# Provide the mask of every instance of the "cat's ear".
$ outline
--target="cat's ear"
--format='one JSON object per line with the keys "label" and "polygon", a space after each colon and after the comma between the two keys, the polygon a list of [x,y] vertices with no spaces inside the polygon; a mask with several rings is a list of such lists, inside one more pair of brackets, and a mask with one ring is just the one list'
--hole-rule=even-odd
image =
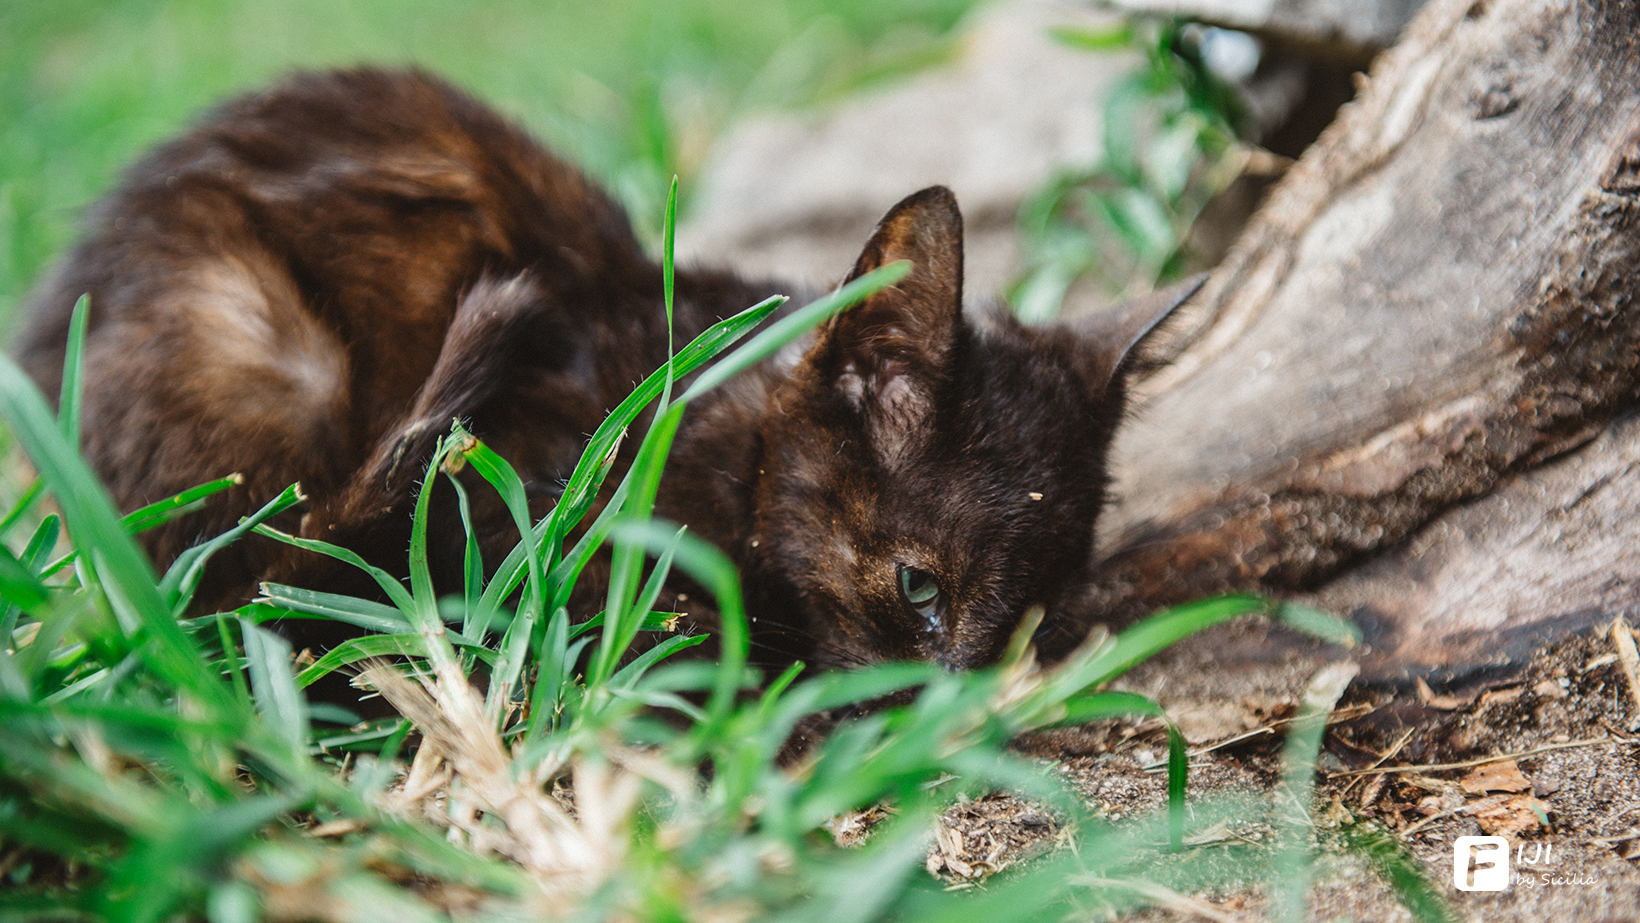
{"label": "cat's ear", "polygon": [[1144,348],[1149,337],[1156,332],[1171,315],[1200,289],[1208,277],[1205,272],[1183,281],[1147,294],[1105,311],[1071,321],[1066,325],[1089,347],[1085,354],[1085,379],[1090,387],[1098,391],[1108,391],[1111,387],[1125,384],[1127,378],[1142,367],[1147,357]]}
{"label": "cat's ear", "polygon": [[911,195],[893,207],[880,222],[849,275],[849,280],[897,260],[908,260],[914,265],[906,278],[832,319],[822,330],[813,353],[824,377],[857,409],[872,421],[873,429],[906,431],[920,424],[930,411],[934,395],[947,379],[961,321],[963,262],[963,227],[954,195],[946,187],[934,186]]}

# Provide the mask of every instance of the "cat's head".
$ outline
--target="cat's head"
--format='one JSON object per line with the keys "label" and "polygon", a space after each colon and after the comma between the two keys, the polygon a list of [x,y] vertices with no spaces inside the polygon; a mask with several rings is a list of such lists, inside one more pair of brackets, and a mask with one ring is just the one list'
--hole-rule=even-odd
{"label": "cat's head", "polygon": [[1000,656],[1025,610],[1037,603],[1051,608],[1084,577],[1107,484],[1106,459],[1113,431],[1123,414],[1125,383],[1145,338],[1189,292],[1164,294],[1079,326],[1022,327],[1005,316],[966,321],[962,309],[963,247],[961,216],[951,191],[935,186],[912,195],[890,210],[866,245],[849,278],[902,258],[914,264],[909,276],[824,325],[790,379],[775,392],[766,423],[750,555],[761,606],[811,642],[804,656],[830,666],[906,658],[939,662],[953,669],[986,664]]}

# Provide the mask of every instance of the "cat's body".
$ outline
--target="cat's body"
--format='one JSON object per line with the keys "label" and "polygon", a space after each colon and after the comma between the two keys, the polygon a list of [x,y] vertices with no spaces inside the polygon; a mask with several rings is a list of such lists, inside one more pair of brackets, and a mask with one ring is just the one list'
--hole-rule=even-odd
{"label": "cat's body", "polygon": [[[84,451],[125,509],[238,470],[246,484],[147,538],[162,564],[299,480],[310,499],[279,525],[356,549],[379,565],[402,571],[412,493],[436,439],[456,416],[516,467],[544,510],[606,412],[667,356],[661,272],[635,242],[624,215],[601,193],[498,116],[441,82],[413,73],[366,70],[299,77],[222,107],[189,133],[148,155],[92,214],[86,237],[35,296],[32,321],[18,349],[46,393],[57,393],[70,306],[82,292],[92,296],[83,413]],[[769,361],[692,405],[671,456],[656,510],[724,548],[743,570],[749,605],[775,655],[839,663],[918,657],[960,668],[994,659],[1029,604],[1053,605],[1083,576],[1105,487],[1105,453],[1119,417],[1130,350],[1178,298],[1157,300],[1091,329],[1026,329],[1001,316],[974,325],[961,317],[961,221],[949,192],[934,187],[895,206],[866,247],[854,274],[906,257],[916,268],[903,282],[822,327],[804,353]],[[214,560],[201,603],[238,605],[266,578],[351,590],[347,576],[318,557],[254,537]],[[677,343],[776,291],[725,273],[678,271]],[[506,512],[485,490],[472,490],[491,563],[517,538]],[[460,572],[460,531],[446,502],[432,552],[447,574]],[[693,596],[684,607],[706,631],[714,624],[709,602]]]}

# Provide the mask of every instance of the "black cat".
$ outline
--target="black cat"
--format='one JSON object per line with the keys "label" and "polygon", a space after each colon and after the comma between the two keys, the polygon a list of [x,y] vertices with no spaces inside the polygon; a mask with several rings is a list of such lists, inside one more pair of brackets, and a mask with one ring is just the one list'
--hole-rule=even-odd
{"label": "black cat", "polygon": [[[436,438],[457,416],[520,471],[544,510],[604,415],[667,356],[661,270],[641,251],[621,210],[583,177],[487,108],[441,81],[415,72],[360,70],[299,76],[228,104],[141,161],[92,214],[86,236],[33,298],[32,323],[19,344],[26,366],[48,394],[57,392],[71,305],[91,293],[83,417],[85,454],[127,509],[237,470],[245,486],[146,537],[161,565],[299,480],[310,500],[278,525],[353,548],[378,565],[403,571],[412,493]],[[740,566],[766,660],[798,657],[828,665],[915,657],[959,668],[996,659],[1028,605],[1053,606],[1084,577],[1106,488],[1106,456],[1138,345],[1188,291],[1166,292],[1085,324],[1025,329],[1005,315],[963,316],[961,218],[951,192],[933,186],[895,205],[866,244],[850,278],[896,259],[914,263],[910,276],[818,329],[803,350],[772,359],[695,403],[678,434],[656,510],[723,548]],[[329,560],[255,537],[215,558],[197,605],[237,606],[265,579],[343,590],[357,589]],[[778,290],[722,272],[677,272],[677,342]],[[509,516],[482,488],[474,515],[492,561],[518,539]],[[460,573],[460,527],[435,522],[434,562]],[[664,598],[707,631],[716,623],[708,600]]]}

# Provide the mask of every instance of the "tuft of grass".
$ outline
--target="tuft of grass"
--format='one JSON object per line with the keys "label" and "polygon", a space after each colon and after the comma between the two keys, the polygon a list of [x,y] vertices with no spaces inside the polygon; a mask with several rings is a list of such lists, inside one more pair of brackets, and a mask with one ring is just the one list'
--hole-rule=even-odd
{"label": "tuft of grass", "polygon": [[1036,324],[1056,317],[1069,290],[1081,279],[1091,279],[1113,294],[1147,291],[1184,273],[1188,232],[1205,206],[1241,173],[1249,154],[1236,135],[1246,113],[1237,90],[1206,67],[1185,21],[1136,18],[1110,29],[1061,28],[1054,33],[1063,44],[1093,52],[1135,48],[1144,54],[1144,64],[1112,87],[1103,103],[1102,157],[1086,168],[1062,171],[1023,203],[1018,224],[1028,265],[1008,291],[1008,300],[1022,320]]}
{"label": "tuft of grass", "polygon": [[[0,916],[151,922],[185,915],[223,923],[260,919],[603,919],[1045,920],[1189,902],[1179,894],[1308,867],[1309,852],[1296,846],[1274,861],[1242,846],[1220,847],[1219,861],[1200,861],[1202,832],[1269,807],[1198,800],[1187,813],[1184,741],[1170,728],[1169,806],[1152,817],[1116,824],[1093,815],[1052,773],[1008,751],[1019,732],[1119,715],[1165,716],[1152,700],[1103,688],[1131,666],[1184,636],[1249,613],[1262,613],[1325,637],[1351,639],[1347,622],[1247,595],[1207,600],[1165,612],[1113,637],[1095,636],[1060,665],[1038,665],[1028,642],[1040,612],[1026,618],[1001,665],[961,675],[910,662],[800,678],[796,668],[770,679],[747,667],[748,627],[734,566],[721,552],[651,515],[663,461],[688,403],[831,315],[904,276],[904,263],[884,267],[752,334],[777,304],[768,301],[710,328],[648,377],[593,435],[555,510],[531,522],[517,473],[457,422],[436,449],[417,498],[406,583],[336,546],[274,532],[260,520],[298,498],[288,490],[223,538],[209,540],[157,575],[132,539],[136,530],[210,498],[220,481],[122,518],[72,445],[69,408],[58,418],[10,360],[0,359],[0,410],[63,515],[47,514],[18,552],[0,555],[0,875]],[[952,893],[923,871],[934,817],[958,795],[998,789],[1019,791],[1057,812],[1077,846],[993,878],[981,893]],[[363,567],[376,578],[386,603],[269,584],[263,600],[230,613],[187,615],[189,589],[209,552],[250,529]],[[466,516],[468,560],[460,587],[434,586],[426,555],[430,488],[442,477],[467,501],[454,473],[469,466],[512,507],[522,538],[501,563],[482,562]],[[716,662],[676,656],[700,640],[671,633],[653,603],[673,567],[713,593],[722,616]],[[403,717],[362,724],[304,699],[303,684],[350,663]],[[298,672],[287,645],[261,623],[294,615],[338,619],[361,635]],[[780,757],[795,728],[815,715],[899,692],[911,701],[845,722],[789,766]],[[1360,847],[1426,920],[1441,910],[1408,861],[1376,838]],[[564,606],[583,566],[603,546],[614,564],[604,612],[580,620]],[[836,816],[880,805],[889,813],[860,848],[838,847],[827,830]],[[618,439],[652,406],[653,416],[622,479],[608,484]],[[1313,719],[1293,743],[1290,784],[1302,786],[1320,734]],[[64,526],[75,552],[54,565],[50,549]]]}

